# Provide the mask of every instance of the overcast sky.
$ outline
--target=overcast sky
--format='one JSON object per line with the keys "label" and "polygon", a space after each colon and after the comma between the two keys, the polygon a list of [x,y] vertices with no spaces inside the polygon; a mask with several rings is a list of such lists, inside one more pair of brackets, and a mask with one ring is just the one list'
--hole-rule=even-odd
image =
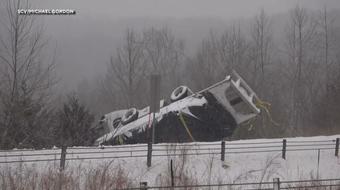
{"label": "overcast sky", "polygon": [[104,73],[107,62],[123,37],[127,27],[141,29],[156,25],[167,26],[172,30],[176,37],[184,40],[189,50],[194,52],[193,44],[198,43],[208,34],[210,28],[221,30],[225,29],[226,20],[243,19],[248,19],[259,13],[262,8],[269,16],[284,13],[293,8],[298,4],[308,9],[320,9],[326,5],[329,9],[340,9],[340,0],[31,0],[33,8],[64,9],[75,9],[78,14],[70,16],[42,16],[44,21],[50,41],[57,44],[57,50],[60,62],[59,67],[64,84],[69,85],[74,85],[84,78],[90,78]]}
{"label": "overcast sky", "polygon": [[37,8],[72,8],[77,10],[79,15],[86,16],[109,16],[112,18],[133,17],[173,17],[177,18],[192,17],[219,17],[224,18],[247,17],[254,15],[259,9],[263,8],[270,14],[284,12],[298,4],[311,9],[322,7],[326,4],[332,8],[339,8],[340,4],[340,0],[32,0]]}

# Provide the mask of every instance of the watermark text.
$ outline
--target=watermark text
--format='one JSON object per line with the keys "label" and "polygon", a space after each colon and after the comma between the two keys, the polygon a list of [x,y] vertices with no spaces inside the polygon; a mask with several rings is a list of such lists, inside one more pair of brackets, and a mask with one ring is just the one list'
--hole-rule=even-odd
{"label": "watermark text", "polygon": [[18,9],[17,13],[20,15],[75,15],[76,13],[77,12],[73,9]]}

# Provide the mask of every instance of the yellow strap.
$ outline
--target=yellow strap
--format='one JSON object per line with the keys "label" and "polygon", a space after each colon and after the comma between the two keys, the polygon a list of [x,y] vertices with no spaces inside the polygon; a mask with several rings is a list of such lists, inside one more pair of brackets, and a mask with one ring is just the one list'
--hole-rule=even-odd
{"label": "yellow strap", "polygon": [[124,143],[124,141],[121,135],[118,136],[118,141],[119,145],[123,145]]}
{"label": "yellow strap", "polygon": [[267,114],[270,119],[270,120],[274,125],[279,126],[279,124],[272,119],[269,109],[271,105],[270,103],[263,101],[258,98],[256,98],[256,100],[255,105],[261,109],[261,108],[266,111]]}
{"label": "yellow strap", "polygon": [[182,112],[179,112],[179,116],[180,120],[182,123],[187,132],[190,137],[192,141],[192,142],[196,142],[195,141],[189,129],[186,124],[186,123],[182,114]]}

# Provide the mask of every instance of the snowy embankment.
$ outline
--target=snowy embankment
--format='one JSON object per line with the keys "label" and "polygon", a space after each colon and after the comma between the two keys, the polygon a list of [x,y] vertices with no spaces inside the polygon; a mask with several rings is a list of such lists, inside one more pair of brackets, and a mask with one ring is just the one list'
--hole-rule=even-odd
{"label": "snowy embankment", "polygon": [[[147,146],[143,144],[119,146],[109,146],[104,148],[94,147],[71,147],[67,151],[66,171],[76,169],[84,173],[99,167],[108,166],[114,170],[124,171],[126,175],[131,181],[134,186],[138,186],[140,182],[145,181],[150,185],[161,185],[168,184],[168,179],[170,175],[170,161],[173,160],[173,169],[176,177],[190,180],[192,184],[210,184],[256,182],[260,182],[271,181],[277,177],[281,180],[298,180],[316,178],[340,178],[340,157],[335,157],[335,139],[340,137],[340,135],[330,136],[287,138],[286,159],[282,159],[282,139],[265,139],[230,141],[226,142],[226,150],[225,161],[221,161],[221,142],[174,144],[158,144],[153,146],[152,166],[149,169],[146,165],[146,153]],[[34,151],[30,150],[20,150],[4,151],[0,152],[0,170],[14,170],[20,168],[28,168],[42,172],[48,169],[53,169],[57,170],[59,166],[60,149]]]}

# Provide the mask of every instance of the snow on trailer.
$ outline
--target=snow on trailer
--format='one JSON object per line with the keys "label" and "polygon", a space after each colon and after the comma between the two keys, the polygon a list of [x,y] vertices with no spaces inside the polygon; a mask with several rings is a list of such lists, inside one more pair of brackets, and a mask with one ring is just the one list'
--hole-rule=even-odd
{"label": "snow on trailer", "polygon": [[131,108],[127,110],[120,110],[109,113],[103,116],[96,129],[97,134],[101,135],[94,143],[94,145],[107,144],[126,144],[145,143],[147,139],[147,134],[146,132],[152,121],[156,120],[155,129],[155,143],[166,142],[176,142],[203,141],[216,141],[232,135],[233,132],[238,125],[254,117],[261,112],[255,104],[257,97],[255,93],[242,78],[234,71],[223,80],[209,87],[198,92],[194,93],[186,86],[180,86],[173,91],[170,97],[171,104],[166,104],[164,100],[160,100],[160,111],[154,114],[150,113],[150,106],[140,110],[135,108]]}

